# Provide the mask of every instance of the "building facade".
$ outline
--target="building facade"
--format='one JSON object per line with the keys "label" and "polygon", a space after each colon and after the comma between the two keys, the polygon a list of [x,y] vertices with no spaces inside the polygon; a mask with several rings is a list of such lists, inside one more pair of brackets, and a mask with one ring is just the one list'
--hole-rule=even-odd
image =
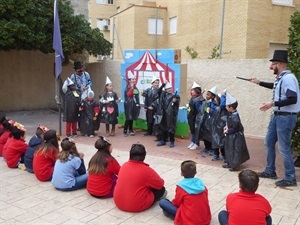
{"label": "building facade", "polygon": [[122,59],[122,51],[125,49],[144,49],[148,48],[152,49],[167,48],[180,49],[182,60],[190,59],[192,54],[185,50],[188,46],[196,54],[196,58],[202,59],[215,58],[220,56],[213,54],[222,52],[221,57],[229,59],[244,59],[269,58],[272,54],[274,49],[286,49],[288,44],[288,29],[290,25],[290,17],[294,12],[300,8],[300,0],[221,0],[191,0],[187,1],[177,0],[155,0],[151,1],[133,0],[89,0],[89,17],[92,27],[98,27],[103,32],[106,39],[113,43],[113,52],[112,57],[115,59]]}

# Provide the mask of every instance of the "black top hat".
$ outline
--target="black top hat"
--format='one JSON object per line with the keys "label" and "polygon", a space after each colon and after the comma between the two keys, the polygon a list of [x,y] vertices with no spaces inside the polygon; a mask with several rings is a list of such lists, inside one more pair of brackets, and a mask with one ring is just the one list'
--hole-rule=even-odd
{"label": "black top hat", "polygon": [[275,50],[274,52],[273,59],[269,60],[272,62],[274,61],[288,63],[288,51],[286,50]]}
{"label": "black top hat", "polygon": [[80,61],[76,61],[75,63],[74,61],[74,67],[75,71],[76,69],[80,69],[84,67],[83,66]]}

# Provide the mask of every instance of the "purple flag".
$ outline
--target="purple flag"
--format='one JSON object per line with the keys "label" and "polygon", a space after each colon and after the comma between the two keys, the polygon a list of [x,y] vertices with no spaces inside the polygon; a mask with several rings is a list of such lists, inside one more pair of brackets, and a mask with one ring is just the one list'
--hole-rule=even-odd
{"label": "purple flag", "polygon": [[58,1],[56,0],[54,2],[54,22],[53,41],[53,48],[55,51],[55,76],[57,79],[60,75],[62,71],[62,62],[64,61],[64,57],[62,47],[61,35],[60,30],[60,26],[58,8]]}

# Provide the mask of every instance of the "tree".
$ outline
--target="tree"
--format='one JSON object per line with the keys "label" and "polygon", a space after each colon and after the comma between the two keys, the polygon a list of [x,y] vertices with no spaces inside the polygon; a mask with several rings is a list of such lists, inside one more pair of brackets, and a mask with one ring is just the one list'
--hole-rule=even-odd
{"label": "tree", "polygon": [[[0,0],[0,50],[39,50],[45,53],[50,53],[54,52],[52,47],[53,33],[53,18],[54,0],[40,1],[42,0],[28,0],[24,1],[16,0]],[[92,55],[111,55],[112,44],[104,39],[103,35],[98,28],[92,29],[89,24],[82,15],[74,15],[74,11],[69,2],[65,0],[59,0],[59,11],[61,32],[64,55],[67,57],[75,53],[81,53],[85,50]]]}
{"label": "tree", "polygon": [[[298,80],[299,82],[300,76],[300,11],[296,11],[291,17],[291,21],[290,19],[291,24],[289,28],[289,45],[288,50],[289,58],[290,64],[289,62],[289,67],[293,73],[294,73]],[[298,152],[299,156],[300,154],[300,115],[298,115],[298,118],[297,123],[292,135],[292,147],[294,151]],[[298,155],[298,163],[296,160],[295,165],[296,166],[300,166],[300,159]]]}

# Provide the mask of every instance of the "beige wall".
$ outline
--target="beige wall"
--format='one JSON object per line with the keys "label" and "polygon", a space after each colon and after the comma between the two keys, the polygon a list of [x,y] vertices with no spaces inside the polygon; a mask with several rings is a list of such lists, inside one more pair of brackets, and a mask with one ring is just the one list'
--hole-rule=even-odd
{"label": "beige wall", "polygon": [[[184,61],[183,64],[187,64],[187,79],[180,82],[186,83],[187,88],[185,93],[181,92],[182,100],[181,105],[185,105],[189,97],[189,90],[194,80],[202,86],[202,89],[210,90],[215,84],[220,92],[225,89],[238,100],[239,104],[238,109],[247,136],[262,137],[265,135],[270,116],[270,112],[262,112],[258,109],[262,102],[269,101],[272,99],[272,90],[266,89],[254,84],[234,78],[234,76],[251,77],[255,76],[261,80],[273,82],[274,77],[269,68],[270,62],[266,59],[242,60],[231,60],[223,59],[221,60],[192,60]],[[0,94],[0,111],[22,110],[52,108],[56,108],[56,103],[54,99],[55,93],[55,80],[53,74],[53,68],[54,54],[46,55],[40,52],[22,51],[12,51],[6,52],[0,51],[0,56],[1,68],[5,72],[1,73],[2,87]],[[114,84],[114,89],[121,97],[121,90],[120,61],[105,60],[102,62],[86,64],[86,69],[91,75],[93,82],[93,89],[97,98],[102,91],[103,93],[106,76],[110,78]],[[72,63],[67,66],[64,66],[62,76],[63,80],[73,72]]]}

